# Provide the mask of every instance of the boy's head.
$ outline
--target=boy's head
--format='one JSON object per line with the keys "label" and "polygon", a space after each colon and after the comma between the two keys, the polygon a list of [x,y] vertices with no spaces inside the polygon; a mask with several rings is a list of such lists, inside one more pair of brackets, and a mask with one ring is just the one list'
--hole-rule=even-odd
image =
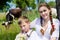
{"label": "boy's head", "polygon": [[30,27],[30,22],[28,18],[26,16],[22,16],[18,19],[18,23],[21,28],[22,32],[28,32],[30,29],[29,25]]}

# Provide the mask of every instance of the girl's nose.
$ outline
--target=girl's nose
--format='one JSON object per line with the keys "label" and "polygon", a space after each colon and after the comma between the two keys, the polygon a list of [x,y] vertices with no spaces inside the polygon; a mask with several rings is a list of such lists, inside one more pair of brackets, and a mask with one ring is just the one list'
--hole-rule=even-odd
{"label": "girl's nose", "polygon": [[42,14],[45,14],[45,12],[42,12]]}

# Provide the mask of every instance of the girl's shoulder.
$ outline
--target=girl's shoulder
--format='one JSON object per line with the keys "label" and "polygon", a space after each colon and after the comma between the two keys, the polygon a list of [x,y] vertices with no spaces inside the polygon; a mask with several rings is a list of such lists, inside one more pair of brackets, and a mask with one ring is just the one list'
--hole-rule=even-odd
{"label": "girl's shoulder", "polygon": [[35,21],[40,20],[40,18],[36,18],[34,19]]}
{"label": "girl's shoulder", "polygon": [[59,28],[60,23],[59,20],[54,18],[53,20],[53,24],[54,24],[56,29],[60,29]]}
{"label": "girl's shoulder", "polygon": [[35,18],[34,21],[36,22],[40,22],[40,18]]}
{"label": "girl's shoulder", "polygon": [[30,28],[35,28],[37,26],[35,25],[40,25],[40,18],[35,18],[30,24]]}
{"label": "girl's shoulder", "polygon": [[53,18],[53,22],[55,23],[59,23],[59,20],[55,18]]}
{"label": "girl's shoulder", "polygon": [[40,18],[36,18],[35,20],[35,24],[39,24],[40,26]]}

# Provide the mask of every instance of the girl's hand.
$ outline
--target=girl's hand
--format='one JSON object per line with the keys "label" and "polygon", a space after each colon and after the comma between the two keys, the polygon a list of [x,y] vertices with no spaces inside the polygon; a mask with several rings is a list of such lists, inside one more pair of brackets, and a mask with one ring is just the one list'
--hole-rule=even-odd
{"label": "girl's hand", "polygon": [[50,33],[52,36],[52,34],[55,30],[55,28],[53,29],[51,29]]}
{"label": "girl's hand", "polygon": [[45,30],[43,29],[42,29],[39,31],[43,34],[41,35],[44,35]]}
{"label": "girl's hand", "polygon": [[51,29],[50,33],[52,36],[52,34],[55,30],[54,25],[52,25],[52,29]]}
{"label": "girl's hand", "polygon": [[49,40],[56,40],[56,37],[54,37]]}

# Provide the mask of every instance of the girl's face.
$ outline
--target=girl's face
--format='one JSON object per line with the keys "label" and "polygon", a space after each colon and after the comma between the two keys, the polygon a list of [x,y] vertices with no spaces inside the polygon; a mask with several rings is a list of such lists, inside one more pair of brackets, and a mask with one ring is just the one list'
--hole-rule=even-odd
{"label": "girl's face", "polygon": [[50,10],[45,6],[43,6],[39,8],[39,12],[41,17],[44,19],[45,19],[49,18]]}

